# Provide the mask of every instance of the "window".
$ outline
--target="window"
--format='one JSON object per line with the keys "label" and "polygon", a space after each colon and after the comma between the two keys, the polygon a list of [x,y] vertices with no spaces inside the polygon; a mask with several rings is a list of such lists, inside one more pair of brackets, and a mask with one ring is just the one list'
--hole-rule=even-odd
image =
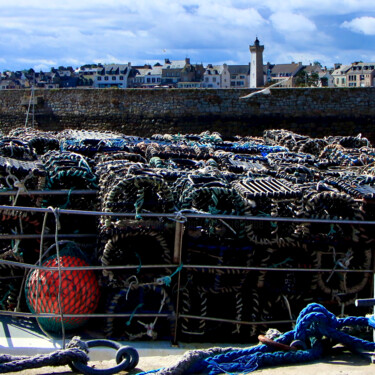
{"label": "window", "polygon": [[113,81],[116,80],[116,76],[112,76],[112,79]]}
{"label": "window", "polygon": [[150,84],[151,80],[148,76],[147,81],[148,84],[149,82]]}
{"label": "window", "polygon": [[155,78],[152,78],[152,82],[155,83]]}
{"label": "window", "polygon": [[209,78],[207,77],[205,77],[205,82],[209,82]]}
{"label": "window", "polygon": [[119,76],[119,80],[123,80],[125,78],[122,76],[123,75]]}
{"label": "window", "polygon": [[364,75],[360,75],[360,80],[364,80]]}
{"label": "window", "polygon": [[97,79],[99,81],[101,81],[102,77],[100,76],[98,76]]}
{"label": "window", "polygon": [[244,75],[240,75],[239,79],[240,78],[241,79],[245,79],[245,76]]}
{"label": "window", "polygon": [[109,77],[107,76],[104,77],[105,80],[109,80]]}
{"label": "window", "polygon": [[339,78],[336,78],[336,84],[339,84]]}
{"label": "window", "polygon": [[212,80],[214,82],[216,82],[216,77],[213,77]]}
{"label": "window", "polygon": [[341,80],[342,82],[340,83],[345,84],[345,78],[342,78]]}

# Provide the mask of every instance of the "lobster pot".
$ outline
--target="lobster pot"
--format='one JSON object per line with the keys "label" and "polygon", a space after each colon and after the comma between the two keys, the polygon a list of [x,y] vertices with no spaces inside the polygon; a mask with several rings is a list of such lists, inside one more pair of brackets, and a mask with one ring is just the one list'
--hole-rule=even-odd
{"label": "lobster pot", "polygon": [[[316,288],[316,273],[310,272],[297,271],[294,269],[307,269],[316,268],[316,260],[308,250],[304,247],[298,248],[294,247],[290,248],[284,248],[256,247],[254,257],[254,263],[260,267],[270,269],[250,273],[247,283],[250,287],[245,289],[245,294],[249,289],[251,294],[255,292],[251,288],[256,288],[256,301],[256,312],[260,320],[269,321],[285,319],[288,320],[295,319],[299,312],[310,300],[312,294]],[[250,312],[253,310],[253,302],[248,296],[243,298],[249,305],[246,310]]]}
{"label": "lobster pot", "polygon": [[[141,285],[134,282],[127,287],[122,289],[113,289],[108,297],[106,307],[106,311],[109,315],[105,322],[104,332],[107,338],[118,340],[156,340],[167,339],[171,340],[174,334],[175,326],[175,308],[172,302],[167,289],[159,285]],[[121,317],[111,317],[110,314],[124,314],[127,316]]]}
{"label": "lobster pot", "polygon": [[[25,292],[27,305],[32,313],[77,314],[89,314],[95,312],[99,302],[100,292],[98,281],[94,272],[90,270],[45,270],[35,269],[29,273],[25,285]],[[54,255],[49,258],[42,263],[42,267],[85,267],[89,265],[80,249],[73,242],[69,242],[61,246],[60,256]],[[47,331],[60,332],[63,324],[66,329],[71,330],[79,327],[86,323],[88,319],[87,317],[63,317],[62,322],[60,317],[43,317],[38,319],[39,324]]]}
{"label": "lobster pot", "polygon": [[[287,181],[273,178],[248,178],[233,182],[233,186],[247,203],[249,215],[259,217],[265,217],[269,218],[276,217],[294,217],[300,205],[300,201],[302,194],[301,190],[297,186],[292,184]],[[299,234],[296,230],[297,224],[290,222],[286,223],[266,220],[262,221],[258,220],[254,221],[249,220],[245,222],[247,238],[255,245],[268,246],[290,246],[298,244]]]}
{"label": "lobster pot", "polygon": [[[185,164],[181,159],[201,159],[197,151],[194,147],[190,147],[186,145],[174,145],[170,143],[168,144],[159,144],[154,142],[146,146],[145,156],[148,161],[155,157],[158,157],[166,161],[172,159],[176,159],[175,162],[177,166],[179,160],[181,160],[181,164]],[[191,167],[195,164],[192,163],[186,163]]]}
{"label": "lobster pot", "polygon": [[[125,229],[113,235],[106,243],[100,257],[102,266],[110,267],[111,266],[130,266],[126,268],[117,270],[110,268],[103,270],[103,276],[106,284],[112,287],[126,287],[133,277],[140,282],[151,282],[161,274],[167,276],[173,273],[166,266],[164,269],[163,265],[171,264],[172,260],[172,248],[162,233],[146,227],[133,227]],[[148,265],[162,265],[159,269],[143,267]]]}
{"label": "lobster pot", "polygon": [[[187,267],[186,276],[187,280],[194,274],[194,282],[196,287],[211,293],[230,293],[241,288],[244,278],[246,277],[247,271],[236,269],[223,269],[219,266],[232,267],[243,267],[250,266],[253,252],[253,247],[248,245],[245,241],[230,239],[216,239],[202,232],[200,236],[195,238],[189,237],[189,232],[185,236],[186,247],[183,248],[183,256],[182,263]],[[193,267],[197,265],[202,267]]]}
{"label": "lobster pot", "polygon": [[0,186],[2,190],[16,190],[18,194],[11,196],[1,196],[0,199],[1,204],[8,205],[29,206],[40,205],[38,201],[35,197],[28,195],[19,195],[18,193],[23,190],[39,190],[44,188],[46,174],[42,163],[35,161],[30,161],[18,160],[14,158],[0,156]]}
{"label": "lobster pot", "polygon": [[94,157],[99,152],[113,152],[125,150],[128,150],[127,146],[129,142],[124,135],[118,133],[106,131],[92,131],[67,129],[58,134],[62,150],[81,154],[90,157]]}
{"label": "lobster pot", "polygon": [[[332,273],[322,272],[317,273],[317,287],[314,296],[315,300],[319,300],[323,303],[337,306],[337,313],[341,313],[342,306],[354,307],[354,301],[358,298],[367,298],[371,293],[371,273],[361,272],[361,270],[369,270],[372,266],[372,249],[361,244],[346,243],[342,243],[335,246],[320,244],[318,247],[312,244],[308,245],[308,249],[316,259],[316,264],[317,268],[328,269],[332,269]],[[342,271],[359,270],[359,272],[333,272],[338,270]]]}
{"label": "lobster pot", "polygon": [[[0,271],[1,275],[0,284],[0,309],[8,311],[14,311],[19,301],[19,291],[21,288],[22,282],[24,275],[24,270],[20,267],[16,267],[12,265],[4,264],[0,264]],[[22,253],[18,253],[14,252],[11,246],[5,247],[2,246],[0,249],[0,259],[2,260],[16,262],[23,262]]]}
{"label": "lobster pot", "polygon": [[33,128],[29,128],[23,127],[10,130],[9,135],[11,137],[17,137],[21,139],[28,144],[28,145],[36,155],[42,155],[47,152],[53,150],[60,150],[60,144],[58,139],[56,139],[56,133],[54,132],[43,131]]}
{"label": "lobster pot", "polygon": [[20,160],[28,161],[32,161],[36,159],[36,155],[32,148],[28,144],[28,143],[18,138],[14,137],[0,137],[0,154],[1,156],[15,159]]}
{"label": "lobster pot", "polygon": [[[313,191],[306,195],[304,199],[303,217],[315,219],[342,220],[348,220],[363,221],[363,213],[358,203],[349,194],[331,191],[315,192]],[[349,224],[335,224],[313,223],[302,223],[299,228],[303,233],[305,241],[332,243],[339,241],[355,243],[360,240],[361,229],[357,226]]]}
{"label": "lobster pot", "polygon": [[[180,307],[181,317],[179,323],[179,333],[186,341],[201,342],[205,342],[209,341],[218,342],[227,342],[229,337],[237,342],[247,341],[251,335],[251,327],[248,325],[241,325],[241,321],[245,320],[243,294],[241,289],[227,293],[223,292],[219,293],[213,293],[205,290],[195,285],[195,274],[190,280],[188,286],[181,291],[181,298]],[[223,320],[231,320],[229,323]],[[238,320],[238,324],[232,322]]]}
{"label": "lobster pot", "polygon": [[[172,193],[168,185],[161,176],[142,172],[138,175],[130,175],[125,179],[115,180],[113,185],[108,190],[107,194],[104,194],[102,201],[103,211],[110,212],[135,212],[135,218],[142,219],[142,212],[147,212],[164,213],[173,212],[174,208],[174,202]],[[101,226],[109,227],[118,221],[118,217],[114,216],[112,217],[101,217]]]}
{"label": "lobster pot", "polygon": [[[220,182],[216,183],[210,183],[210,182],[200,187],[193,186],[184,190],[180,197],[179,207],[183,210],[188,209],[211,214],[216,215],[224,214],[241,216],[246,214],[247,210],[246,202],[241,197],[232,187],[224,185]],[[222,238],[232,238],[243,239],[245,236],[245,223],[241,220],[207,219],[208,218],[192,221],[193,224],[186,224],[190,227],[202,227],[208,234]]]}
{"label": "lobster pot", "polygon": [[[0,230],[3,235],[26,234],[33,234],[40,233],[41,227],[41,219],[37,214],[33,214],[25,211],[18,211],[15,209],[0,209]],[[15,258],[22,262],[33,263],[37,260],[40,247],[39,241],[32,239],[20,239],[16,240],[4,239],[0,239],[0,249],[3,254],[12,253]]]}
{"label": "lobster pot", "polygon": [[[79,154],[65,151],[66,152],[49,151],[41,157],[47,174],[45,188],[48,190],[68,190],[67,195],[47,195],[43,198],[42,205],[45,207],[58,207],[64,209],[87,210],[96,210],[96,199],[95,194],[87,195],[70,194],[74,190],[97,190],[97,178],[93,171],[88,159]],[[85,233],[91,233],[96,226],[96,220],[94,216],[87,216],[83,222],[80,216],[64,215],[60,218],[62,230],[68,233],[76,232]],[[48,223],[48,227],[54,227],[55,223],[52,217]]]}

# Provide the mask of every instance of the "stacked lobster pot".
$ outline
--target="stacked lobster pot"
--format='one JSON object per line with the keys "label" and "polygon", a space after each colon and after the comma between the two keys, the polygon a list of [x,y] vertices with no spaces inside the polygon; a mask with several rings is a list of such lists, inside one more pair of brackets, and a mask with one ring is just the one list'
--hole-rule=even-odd
{"label": "stacked lobster pot", "polygon": [[[164,314],[170,317],[175,313],[171,295],[174,286],[171,282],[171,276],[175,269],[167,266],[172,263],[174,232],[174,222],[161,218],[144,217],[143,214],[162,213],[172,213],[175,209],[172,191],[163,177],[148,165],[144,156],[127,152],[105,153],[98,158],[96,170],[99,177],[99,190],[100,210],[104,212],[121,213],[133,213],[127,217],[114,215],[108,216],[101,216],[99,226],[100,237],[99,258],[102,266],[108,267],[103,273],[103,283],[106,287],[105,312],[129,314],[127,318],[107,318],[104,329],[106,336],[130,340],[139,339],[162,339],[164,334],[173,335],[174,321],[161,316],[132,319],[134,313]],[[119,269],[111,269],[110,266],[124,266]]]}
{"label": "stacked lobster pot", "polygon": [[[198,316],[202,319],[181,318],[181,332],[186,339],[204,340],[208,337],[219,339],[218,333],[222,336],[224,332],[239,337],[243,332],[243,326],[223,325],[219,323],[220,330],[218,331],[218,322],[206,321],[205,317],[215,316],[216,319],[229,319],[242,320],[245,314],[244,305],[244,292],[243,287],[247,272],[236,267],[245,267],[251,264],[253,250],[246,239],[246,233],[244,221],[221,219],[219,215],[230,215],[243,216],[249,213],[247,203],[233,187],[228,180],[226,174],[211,166],[207,166],[177,180],[174,187],[175,195],[178,199],[178,208],[183,212],[201,213],[215,217],[209,218],[189,219],[185,224],[185,232],[183,240],[182,261],[186,268],[182,282],[184,287],[181,293],[181,314]],[[221,269],[220,266],[232,266],[233,269]],[[219,305],[227,307],[224,309],[218,309]]]}
{"label": "stacked lobster pot", "polygon": [[[23,239],[22,234],[51,234],[59,226],[59,234],[82,236],[85,240],[60,244],[62,253],[69,265],[91,264],[105,267],[88,275],[77,274],[77,284],[84,277],[92,280],[91,309],[110,314],[101,321],[100,329],[106,337],[125,340],[177,338],[190,341],[213,341],[228,340],[248,342],[267,326],[269,321],[293,320],[301,309],[312,300],[329,306],[337,314],[350,314],[354,299],[370,295],[374,243],[371,225],[360,224],[365,220],[374,220],[375,178],[375,150],[366,138],[333,136],[317,139],[284,130],[266,130],[262,137],[222,137],[219,133],[184,134],[156,134],[148,139],[105,131],[66,130],[59,132],[46,132],[22,127],[0,138],[0,166],[1,204],[13,207],[1,210],[1,233],[9,237],[1,239],[0,259],[34,264],[42,259],[50,265],[56,264],[56,239]],[[25,292],[21,286],[25,273],[22,268],[0,262],[0,308],[4,310],[26,309],[37,312],[55,303],[37,303],[34,294],[40,293],[37,273],[27,275]],[[45,215],[17,210],[17,205],[50,208],[56,215]],[[96,215],[58,214],[58,209],[103,212]],[[234,215],[244,219],[230,219],[226,215]],[[43,189],[42,195],[32,192]],[[76,327],[75,321],[68,328]]]}

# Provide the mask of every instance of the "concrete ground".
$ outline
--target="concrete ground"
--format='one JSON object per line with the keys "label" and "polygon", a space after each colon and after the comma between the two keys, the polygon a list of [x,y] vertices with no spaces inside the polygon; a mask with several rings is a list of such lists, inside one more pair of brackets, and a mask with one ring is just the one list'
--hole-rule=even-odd
{"label": "concrete ground", "polygon": [[[322,360],[309,363],[293,365],[294,366],[282,366],[257,370],[254,374],[267,375],[323,375],[327,374],[332,375],[373,375],[375,372],[375,364],[372,364],[369,356],[367,356],[345,352],[327,357]],[[134,374],[145,371],[171,366],[178,362],[182,355],[178,355],[148,356],[140,357],[139,363],[135,369],[129,373]],[[45,367],[40,369],[26,370],[9,374],[41,375],[54,374],[64,375],[73,374],[69,366],[63,366],[59,367]],[[100,361],[90,362],[89,365],[98,368],[107,368],[116,365],[113,359],[108,361]],[[127,374],[125,371],[120,374]]]}

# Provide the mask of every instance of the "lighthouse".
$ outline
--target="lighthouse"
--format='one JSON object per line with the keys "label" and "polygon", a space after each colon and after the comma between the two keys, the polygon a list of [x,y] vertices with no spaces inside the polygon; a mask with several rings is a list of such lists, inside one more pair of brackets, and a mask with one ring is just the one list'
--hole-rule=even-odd
{"label": "lighthouse", "polygon": [[253,45],[249,46],[251,54],[250,80],[250,88],[255,88],[264,86],[263,60],[263,56],[264,46],[259,44],[260,43],[257,37]]}

